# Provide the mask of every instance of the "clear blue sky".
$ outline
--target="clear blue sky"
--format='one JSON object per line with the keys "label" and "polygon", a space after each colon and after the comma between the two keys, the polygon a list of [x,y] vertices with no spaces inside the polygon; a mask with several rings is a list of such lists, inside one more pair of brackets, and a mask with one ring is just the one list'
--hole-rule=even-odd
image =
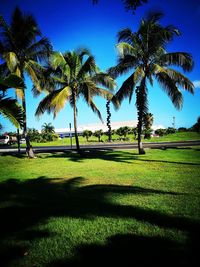
{"label": "clear blue sky", "polygon": [[[105,70],[116,63],[117,56],[115,46],[117,40],[116,36],[118,31],[129,26],[133,30],[137,29],[140,19],[151,9],[156,9],[161,10],[166,14],[162,20],[163,25],[167,25],[172,24],[181,30],[182,35],[178,37],[167,47],[169,51],[184,51],[192,54],[195,62],[195,67],[191,73],[186,74],[191,80],[196,82],[195,96],[183,91],[184,99],[184,105],[182,111],[177,111],[173,106],[167,95],[161,90],[155,82],[154,88],[149,88],[149,110],[154,116],[154,124],[161,124],[167,127],[172,125],[172,119],[174,115],[176,119],[176,127],[184,126],[189,127],[196,122],[197,117],[200,115],[199,105],[200,101],[200,0],[149,0],[149,3],[144,5],[136,10],[135,15],[125,10],[121,0],[99,0],[99,5],[93,5],[91,0],[2,0],[0,2],[0,12],[8,22],[15,6],[18,5],[23,11],[32,13],[35,17],[43,34],[51,40],[55,50],[63,51],[76,49],[81,46],[88,47],[96,58],[97,63],[102,70]],[[68,106],[59,113],[54,121],[53,116],[45,115],[38,120],[34,116],[35,111],[41,97],[35,99],[31,94],[31,82],[27,78],[27,103],[28,127],[33,127],[39,129],[44,122],[52,122],[56,128],[61,128],[68,127],[69,123],[73,121],[72,112],[71,108]],[[130,104],[126,101],[124,101],[119,111],[112,110],[112,121],[136,120],[135,96]],[[84,124],[99,122],[98,118],[92,112],[83,101],[78,102],[78,124]],[[105,101],[97,97],[96,102],[100,110],[105,122],[106,114]],[[5,131],[15,130],[7,121],[1,120]],[[123,76],[116,80],[119,87],[125,78]]]}

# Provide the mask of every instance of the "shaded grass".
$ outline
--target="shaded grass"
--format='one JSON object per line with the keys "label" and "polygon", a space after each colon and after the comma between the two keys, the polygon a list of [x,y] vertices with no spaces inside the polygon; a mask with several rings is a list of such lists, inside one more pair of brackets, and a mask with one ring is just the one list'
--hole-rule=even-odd
{"label": "shaded grass", "polygon": [[103,151],[86,153],[84,159],[74,153],[39,154],[37,159],[29,161],[26,157],[18,158],[3,155],[0,159],[1,168],[0,199],[0,209],[1,263],[5,266],[79,266],[85,264],[89,266],[101,266],[105,264],[131,266],[168,266],[174,264],[178,266],[192,266],[197,258],[197,247],[195,243],[198,239],[199,223],[199,177],[200,151],[195,148],[189,149],[148,150],[146,155],[139,156],[133,151]]}

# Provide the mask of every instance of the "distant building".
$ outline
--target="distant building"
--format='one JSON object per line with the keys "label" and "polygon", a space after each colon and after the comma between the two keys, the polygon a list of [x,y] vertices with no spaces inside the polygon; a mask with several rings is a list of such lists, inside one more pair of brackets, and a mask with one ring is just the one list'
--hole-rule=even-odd
{"label": "distant building", "polygon": [[[87,124],[78,126],[78,135],[82,135],[83,131],[85,130],[89,130],[93,132],[100,129],[104,131],[104,132],[108,131],[108,127],[107,127],[106,123],[96,123],[92,124]],[[133,120],[135,121],[129,121],[115,122],[111,122],[111,128],[114,130],[118,129],[118,128],[126,126],[131,127],[136,127],[137,125],[137,120]],[[55,133],[59,135],[61,138],[68,137],[71,135],[74,136],[74,131],[73,126],[70,132],[70,128],[63,128],[55,129]],[[155,125],[152,127],[154,131],[159,128],[165,128],[164,126],[160,125]]]}

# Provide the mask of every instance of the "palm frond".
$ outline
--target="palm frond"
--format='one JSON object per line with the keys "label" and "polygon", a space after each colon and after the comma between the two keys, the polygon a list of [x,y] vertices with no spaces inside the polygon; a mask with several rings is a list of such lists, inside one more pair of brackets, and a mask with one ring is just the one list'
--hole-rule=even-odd
{"label": "palm frond", "polygon": [[2,79],[1,77],[0,80],[0,84],[1,84],[8,88],[13,88],[24,89],[25,87],[25,85],[22,79],[16,75],[12,74],[9,75]]}
{"label": "palm frond", "polygon": [[2,98],[1,96],[0,101],[0,113],[7,119],[15,126],[18,128],[23,126],[24,112],[21,106],[20,107],[16,100],[9,98]]}
{"label": "palm frond", "polygon": [[137,83],[141,80],[144,75],[144,73],[141,67],[139,66],[131,76],[125,80],[120,88],[116,94],[113,98],[113,102],[117,105],[117,103],[121,104],[122,100],[128,97],[129,98],[129,102],[131,101],[134,90],[135,87]]}
{"label": "palm frond", "polygon": [[133,40],[135,35],[134,34],[131,30],[130,28],[126,28],[124,29],[120,31],[119,31],[117,36],[118,38],[118,42],[122,42],[121,41],[125,42],[129,44],[132,44]]}
{"label": "palm frond", "polygon": [[193,94],[194,94],[194,85],[189,79],[179,72],[173,69],[167,68],[166,73],[167,71],[167,73],[170,77],[171,79],[175,81],[176,84],[185,90]]}
{"label": "palm frond", "polygon": [[36,62],[31,60],[30,60],[26,62],[25,63],[25,67],[24,65],[25,70],[28,74],[32,81],[35,87],[38,91],[38,93],[42,92],[43,88],[41,86],[40,80],[41,74],[44,70],[43,67]]}
{"label": "palm frond", "polygon": [[95,61],[93,56],[89,56],[83,64],[84,65],[80,65],[80,68],[77,74],[77,77],[78,79],[83,77],[86,74],[90,73],[94,73],[96,70],[96,66]]}
{"label": "palm frond", "polygon": [[116,86],[116,82],[115,81],[108,73],[100,72],[98,73],[97,73],[91,78],[94,83],[97,84],[98,84],[107,88],[110,90],[114,90]]}
{"label": "palm frond", "polygon": [[135,55],[135,51],[134,47],[130,44],[125,42],[120,42],[120,43],[116,45],[118,51],[120,56],[123,57],[126,55],[133,55],[133,56]]}
{"label": "palm frond", "polygon": [[89,49],[87,48],[80,48],[76,49],[75,53],[78,55],[82,62],[84,56],[86,56],[90,57],[91,55],[91,53]]}
{"label": "palm frond", "polygon": [[69,100],[71,93],[71,91],[69,87],[63,87],[62,89],[56,90],[52,92],[43,99],[39,104],[36,110],[35,115],[38,117],[42,115],[45,111],[50,114],[52,111],[53,113],[55,118],[57,114],[64,106],[67,100]]}
{"label": "palm frond", "polygon": [[111,77],[116,78],[121,75],[124,74],[128,73],[131,70],[136,66],[137,66],[138,60],[139,59],[135,57],[130,55],[126,55],[125,57],[119,58],[118,63],[117,65],[108,69],[108,73]]}
{"label": "palm frond", "polygon": [[36,61],[40,61],[47,60],[47,59],[50,55],[52,52],[52,46],[48,38],[44,37],[38,41],[33,43],[26,51],[26,53],[29,57],[30,58]]}
{"label": "palm frond", "polygon": [[82,95],[85,101],[92,110],[93,112],[97,114],[101,121],[102,121],[101,113],[100,112],[96,106],[93,101],[93,96],[96,95],[101,94],[102,96],[103,92],[105,95],[105,91],[108,92],[105,90],[96,88],[94,84],[93,83],[88,81],[81,85],[82,91]]}
{"label": "palm frond", "polygon": [[96,113],[100,120],[103,122],[103,120],[101,114],[99,110],[93,101],[92,99],[89,103],[89,107],[91,108],[94,113]]}
{"label": "palm frond", "polygon": [[177,109],[181,109],[183,103],[183,99],[182,94],[176,85],[176,82],[165,72],[158,72],[155,76],[159,83],[160,83],[161,87],[167,94],[172,101],[172,102]]}
{"label": "palm frond", "polygon": [[169,65],[173,65],[181,67],[184,71],[191,71],[193,69],[194,63],[192,57],[189,53],[183,52],[176,52],[172,53],[168,53],[164,54],[160,57],[160,63],[169,66]]}
{"label": "palm frond", "polygon": [[13,73],[15,72],[17,67],[19,66],[19,62],[17,56],[14,52],[5,52],[3,55],[3,57],[5,60],[7,64],[9,70]]}
{"label": "palm frond", "polygon": [[59,67],[58,66],[64,67],[66,64],[65,58],[64,57],[62,53],[60,52],[53,52],[50,58],[50,62],[51,66],[55,69]]}

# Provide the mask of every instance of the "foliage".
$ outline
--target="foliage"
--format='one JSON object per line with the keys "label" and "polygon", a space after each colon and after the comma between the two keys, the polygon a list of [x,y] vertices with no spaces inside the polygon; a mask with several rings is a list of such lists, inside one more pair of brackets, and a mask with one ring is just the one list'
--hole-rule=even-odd
{"label": "foliage", "polygon": [[[124,5],[125,8],[128,12],[129,10],[132,11],[134,13],[137,8],[145,3],[149,2],[147,1],[149,0],[121,0]],[[94,4],[96,4],[100,1],[98,0],[92,0]]]}
{"label": "foliage", "polygon": [[118,134],[120,136],[124,136],[124,140],[125,139],[127,135],[130,131],[130,127],[126,126],[122,127],[121,127],[116,130],[116,134]]}
{"label": "foliage", "polygon": [[[44,63],[49,56],[52,50],[52,46],[47,38],[42,36],[41,32],[35,19],[31,14],[23,14],[21,10],[17,6],[12,14],[10,26],[9,26],[1,15],[0,18],[0,54],[4,61],[2,65],[6,74],[10,71],[10,72],[15,74],[19,77],[25,82],[25,74],[27,74],[31,79],[34,85],[33,90],[34,94],[39,94],[42,90],[39,80],[41,77],[42,67],[39,63]],[[26,139],[27,150],[30,148],[30,143],[27,134],[26,101],[25,93],[25,89],[19,90],[17,85],[16,90],[16,95],[22,99],[22,105],[24,110],[23,121],[23,134]]]}
{"label": "foliage", "polygon": [[173,26],[169,25],[165,27],[160,24],[160,20],[162,17],[162,13],[149,13],[145,19],[142,19],[138,30],[135,32],[128,28],[121,30],[118,34],[118,42],[117,46],[119,53],[118,64],[114,67],[110,68],[109,73],[114,77],[131,72],[131,74],[124,82],[116,94],[113,101],[120,104],[124,98],[129,98],[130,102],[135,89],[136,89],[136,105],[138,112],[138,149],[140,154],[145,153],[142,146],[141,137],[143,120],[146,113],[148,113],[148,93],[147,82],[149,82],[152,86],[155,78],[158,81],[162,88],[167,94],[176,108],[181,109],[183,102],[183,97],[179,87],[193,94],[194,85],[188,78],[175,69],[171,68],[173,65],[181,68],[185,71],[191,71],[193,67],[193,63],[192,56],[185,52],[175,52],[167,53],[166,46],[169,42],[173,40],[174,36],[180,34],[178,30]]}
{"label": "foliage", "polygon": [[27,131],[27,133],[29,137],[30,141],[34,141],[39,142],[37,141],[41,140],[41,136],[39,132],[39,131],[34,128],[28,128]]}
{"label": "foliage", "polygon": [[56,140],[60,137],[58,135],[53,132],[43,131],[41,132],[43,133],[39,133],[39,131],[33,128],[28,128],[27,132],[30,140],[31,142],[33,141],[39,143],[47,142],[51,142]]}
{"label": "foliage", "polygon": [[17,77],[16,75],[10,74],[9,75],[3,78],[4,77],[0,77],[0,90],[4,92],[2,93],[0,93],[0,114],[2,115],[9,120],[12,124],[18,128],[22,127],[23,123],[24,116],[24,112],[22,108],[18,103],[17,101],[9,97],[6,97],[4,96],[7,89],[17,86],[21,89],[25,87],[25,86],[21,78]]}
{"label": "foliage", "polygon": [[53,123],[44,123],[42,126],[42,133],[51,134],[55,133],[55,127],[51,124]]}
{"label": "foliage", "polygon": [[166,130],[166,134],[171,134],[176,133],[176,129],[172,127],[168,127]]}
{"label": "foliage", "polygon": [[89,141],[89,137],[93,136],[92,135],[92,131],[88,130],[84,130],[83,133],[83,137],[86,137],[87,143]]}
{"label": "foliage", "polygon": [[191,128],[191,130],[196,132],[200,132],[200,116],[199,118],[198,116],[197,121]]}
{"label": "foliage", "polygon": [[158,134],[160,136],[164,136],[166,133],[166,129],[163,129],[159,128],[161,129],[156,129],[155,132],[155,134]]}
{"label": "foliage", "polygon": [[178,127],[178,132],[187,132],[189,130],[185,127],[180,127],[179,129]]}
{"label": "foliage", "polygon": [[102,120],[100,112],[92,99],[96,96],[101,96],[106,98],[112,94],[99,86],[102,86],[112,90],[114,88],[115,84],[114,80],[106,73],[100,72],[95,62],[94,58],[87,49],[80,49],[75,51],[62,53],[56,52],[51,56],[44,86],[45,89],[50,92],[40,103],[36,111],[36,115],[39,116],[46,111],[49,113],[53,112],[54,118],[60,110],[64,107],[68,101],[73,110],[75,136],[77,151],[80,151],[77,128],[77,102],[81,96],[88,105],[98,116]]}
{"label": "foliage", "polygon": [[101,142],[101,137],[103,134],[103,130],[99,129],[101,130],[96,130],[93,134],[93,136],[97,137],[99,142]]}

